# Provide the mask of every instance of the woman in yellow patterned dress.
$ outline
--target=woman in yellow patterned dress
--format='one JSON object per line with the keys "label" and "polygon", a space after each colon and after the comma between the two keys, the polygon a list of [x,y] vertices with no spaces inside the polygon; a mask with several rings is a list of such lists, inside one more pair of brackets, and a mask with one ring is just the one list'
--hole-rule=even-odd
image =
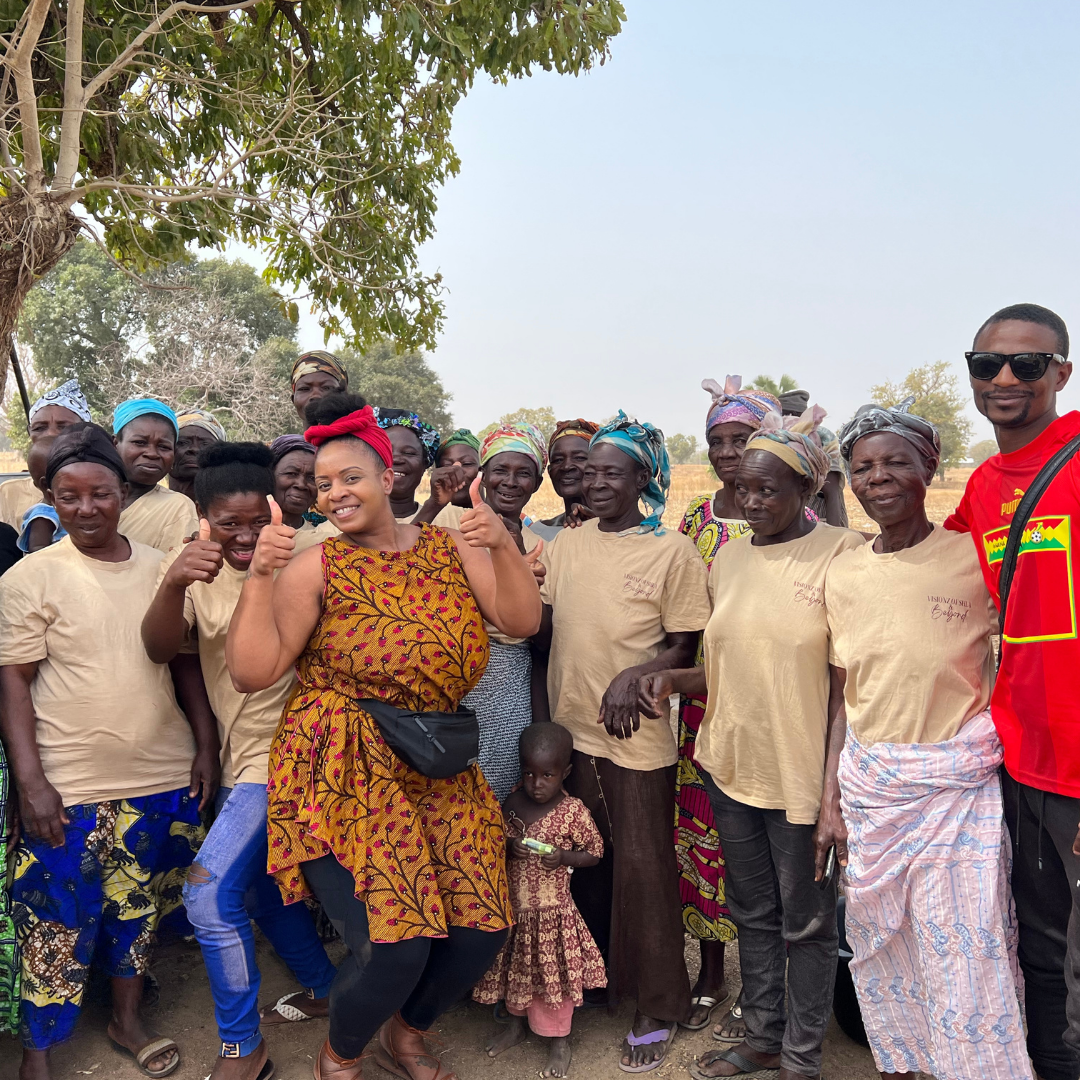
{"label": "woman in yellow patterned dress", "polygon": [[361,397],[337,393],[312,404],[306,437],[317,449],[315,471],[319,509],[342,533],[293,557],[294,531],[278,522],[263,529],[230,630],[226,656],[235,687],[246,693],[267,687],[296,662],[299,678],[271,748],[269,788],[269,865],[288,904],[315,893],[350,948],[330,992],[330,1034],[316,1061],[315,1078],[359,1079],[363,1049],[377,1031],[376,1059],[384,1068],[408,1080],[449,1080],[451,1075],[425,1048],[422,1034],[484,974],[504,942],[512,919],[505,869],[505,838],[500,808],[476,764],[447,779],[430,779],[398,758],[382,738],[377,721],[358,701],[375,698],[398,708],[421,712],[452,711],[483,674],[488,654],[484,618],[510,636],[529,637],[538,630],[542,606],[534,574],[495,513],[473,492],[473,509],[464,513],[459,531],[395,523],[389,501],[394,479],[390,443]]}

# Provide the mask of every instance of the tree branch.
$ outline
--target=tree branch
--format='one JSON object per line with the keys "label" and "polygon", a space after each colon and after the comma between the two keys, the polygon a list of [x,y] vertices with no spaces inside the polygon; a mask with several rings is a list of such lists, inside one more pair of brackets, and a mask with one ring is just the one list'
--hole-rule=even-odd
{"label": "tree branch", "polygon": [[23,32],[12,54],[10,44],[3,62],[11,71],[15,82],[22,130],[23,162],[26,175],[26,189],[30,194],[44,190],[44,162],[38,117],[37,100],[30,60],[38,43],[52,0],[32,0]]}
{"label": "tree branch", "polygon": [[78,166],[81,142],[81,128],[85,107],[82,81],[84,14],[85,0],[70,0],[66,20],[64,99],[59,154],[53,186],[54,190],[65,190],[71,188]]}

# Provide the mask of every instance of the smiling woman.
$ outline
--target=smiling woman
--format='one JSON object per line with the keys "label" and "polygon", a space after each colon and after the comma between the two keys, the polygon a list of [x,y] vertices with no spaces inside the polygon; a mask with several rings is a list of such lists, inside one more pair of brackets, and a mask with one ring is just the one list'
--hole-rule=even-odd
{"label": "smiling woman", "polygon": [[160,486],[160,482],[173,466],[178,432],[175,414],[170,407],[154,398],[126,400],[115,408],[113,420],[114,442],[124,464],[128,486],[120,519],[120,532],[128,538],[166,552],[197,531],[198,519],[193,502],[187,496]]}

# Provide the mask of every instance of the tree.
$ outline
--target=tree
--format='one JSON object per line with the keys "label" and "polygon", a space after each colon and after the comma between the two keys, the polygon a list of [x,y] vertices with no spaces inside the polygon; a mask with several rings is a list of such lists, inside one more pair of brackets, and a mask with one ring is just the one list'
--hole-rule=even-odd
{"label": "tree", "polygon": [[799,385],[795,378],[786,374],[782,374],[778,382],[771,377],[762,375],[757,376],[747,389],[753,388],[770,393],[778,397],[782,394],[798,389]]}
{"label": "tree", "polygon": [[983,440],[970,446],[968,453],[971,460],[976,467],[980,465],[993,455],[997,454],[999,449],[995,440]]}
{"label": "tree", "polygon": [[372,404],[388,408],[405,409],[412,412],[444,434],[453,431],[453,422],[449,409],[452,395],[446,391],[438,375],[430,366],[424,354],[418,351],[397,352],[393,342],[383,341],[361,354],[346,350],[338,354],[350,372],[349,388],[361,394]]}
{"label": "tree", "polygon": [[85,225],[119,261],[139,272],[179,259],[191,244],[218,248],[229,239],[260,245],[268,260],[267,282],[303,288],[326,329],[363,344],[390,336],[406,347],[433,343],[441,322],[440,278],[419,271],[417,247],[432,234],[437,188],[460,167],[449,136],[452,113],[479,73],[503,81],[543,68],[575,74],[603,61],[624,17],[621,0],[478,0],[446,4],[420,0],[62,0],[0,0],[0,391],[6,373],[8,340],[31,287],[67,253]]}
{"label": "tree", "polygon": [[87,240],[81,240],[28,296],[20,322],[20,337],[33,348],[35,368],[43,380],[55,383],[76,377],[95,412],[104,413],[113,403],[121,383],[134,381],[140,365],[154,362],[158,345],[203,316],[203,304],[214,301],[217,321],[223,304],[232,327],[224,338],[235,342],[242,333],[247,344],[236,360],[240,364],[273,338],[294,339],[295,327],[284,314],[282,298],[246,262],[220,259],[200,260],[190,258],[151,275],[151,289],[123,273],[106,254]]}
{"label": "tree", "polygon": [[558,422],[554,409],[548,406],[533,408],[523,407],[503,415],[498,420],[484,427],[478,434],[481,439],[501,425],[529,423],[536,427],[541,433],[546,441],[550,439]]}
{"label": "tree", "polygon": [[939,473],[943,478],[945,469],[958,466],[964,461],[973,430],[972,422],[963,414],[968,400],[960,388],[959,381],[947,362],[941,361],[913,369],[901,383],[885,383],[871,387],[870,393],[873,401],[886,406],[896,405],[909,396],[916,398],[910,411],[936,424],[941,439],[942,451]]}
{"label": "tree", "polygon": [[666,446],[670,459],[677,464],[686,464],[698,453],[698,441],[696,436],[688,436],[681,434],[675,434],[666,438]]}

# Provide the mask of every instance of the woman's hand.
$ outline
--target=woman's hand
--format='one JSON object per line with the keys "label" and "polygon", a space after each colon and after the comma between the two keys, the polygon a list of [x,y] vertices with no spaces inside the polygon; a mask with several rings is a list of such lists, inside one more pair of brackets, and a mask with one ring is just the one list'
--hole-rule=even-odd
{"label": "woman's hand", "polygon": [[219,788],[221,771],[219,752],[212,747],[197,749],[193,762],[190,776],[189,797],[194,798],[202,792],[198,807],[200,813],[213,802]]}
{"label": "woman's hand", "polygon": [[575,503],[565,517],[564,526],[571,529],[579,527],[589,520],[594,519],[597,515],[589,507],[582,503]]}
{"label": "woman's hand", "polygon": [[430,473],[430,499],[443,508],[450,503],[453,496],[467,485],[467,478],[463,467],[458,461],[449,465],[436,468]]}
{"label": "woman's hand", "polygon": [[674,682],[670,669],[646,674],[638,680],[638,710],[650,718],[659,719],[666,714],[667,700],[674,692]]}
{"label": "woman's hand", "polygon": [[64,826],[71,823],[66,813],[59,792],[42,776],[39,782],[28,785],[19,785],[19,812],[24,832],[34,838],[45,842],[54,848],[63,847],[65,842]]}
{"label": "woman's hand", "polygon": [[502,519],[483,500],[480,495],[481,477],[477,476],[470,486],[472,509],[465,511],[460,522],[459,529],[463,537],[470,546],[492,550],[514,543]]}
{"label": "woman's hand", "polygon": [[522,841],[521,837],[513,837],[508,844],[508,850],[511,857],[517,859],[526,859],[532,854]]}
{"label": "woman's hand", "polygon": [[815,881],[820,881],[823,876],[829,850],[835,845],[837,861],[842,868],[848,865],[847,830],[841,811],[838,788],[833,794],[827,790],[823,797],[818,820],[813,833],[813,841],[815,860]]}
{"label": "woman's hand", "polygon": [[196,537],[185,544],[165,575],[165,583],[176,588],[185,589],[195,582],[213,582],[223,565],[223,547],[218,543],[210,540],[210,525],[206,519],[200,519],[200,530]]}
{"label": "woman's hand", "polygon": [[536,580],[538,586],[542,586],[546,577],[546,566],[539,561],[540,557],[546,543],[541,539],[533,550],[527,553],[524,557]]}
{"label": "woman's hand", "polygon": [[610,735],[619,739],[629,739],[640,726],[640,718],[638,708],[639,685],[640,677],[636,669],[631,668],[622,672],[614,678],[603,696],[597,723],[602,723]]}
{"label": "woman's hand", "polygon": [[267,496],[271,514],[271,523],[263,527],[259,533],[250,571],[252,576],[261,577],[271,576],[274,572],[287,566],[295,551],[295,538],[296,530],[283,524],[282,511],[273,496]]}

